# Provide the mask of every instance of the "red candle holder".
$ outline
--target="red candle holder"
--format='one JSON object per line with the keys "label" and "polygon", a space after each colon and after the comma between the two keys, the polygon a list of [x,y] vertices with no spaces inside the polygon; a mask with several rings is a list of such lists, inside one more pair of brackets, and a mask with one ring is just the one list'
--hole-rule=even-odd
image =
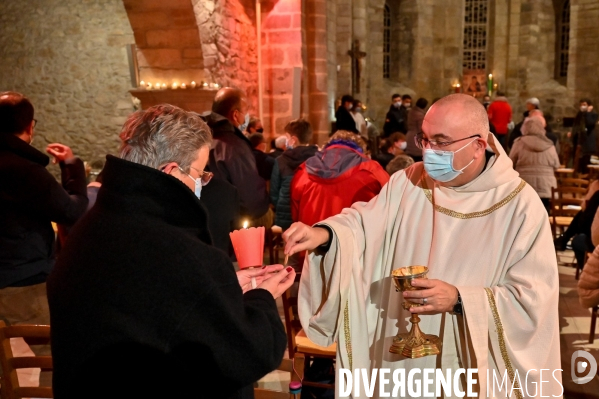
{"label": "red candle holder", "polygon": [[234,231],[230,233],[230,237],[239,267],[241,269],[253,267],[261,267],[263,263],[264,248],[265,230],[264,226],[259,227],[245,228]]}

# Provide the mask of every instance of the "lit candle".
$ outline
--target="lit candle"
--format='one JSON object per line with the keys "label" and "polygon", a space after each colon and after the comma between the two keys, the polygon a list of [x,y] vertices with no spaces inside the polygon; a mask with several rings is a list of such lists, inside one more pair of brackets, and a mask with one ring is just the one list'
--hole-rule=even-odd
{"label": "lit candle", "polygon": [[193,80],[190,84],[190,86],[192,89],[196,87],[196,82],[194,81]]}
{"label": "lit candle", "polygon": [[488,75],[487,86],[487,91],[490,96],[493,90],[493,75],[491,74]]}
{"label": "lit candle", "polygon": [[146,87],[146,85],[144,81],[142,79],[139,83],[139,88],[141,89],[145,89]]}
{"label": "lit candle", "polygon": [[152,90],[152,83],[148,82],[147,84],[147,88],[148,90]]}
{"label": "lit candle", "polygon": [[[230,233],[230,237],[234,250],[239,267],[241,269],[256,267],[261,267],[263,262],[264,246],[265,230],[264,226],[248,228],[249,222],[245,221],[242,229],[236,230]],[[256,288],[256,283],[255,279],[252,279],[252,288]]]}
{"label": "lit candle", "polygon": [[186,89],[186,84],[184,83],[181,84],[181,89]]}
{"label": "lit candle", "polygon": [[171,86],[172,89],[177,89],[178,87],[178,85],[175,81]]}
{"label": "lit candle", "polygon": [[164,82],[161,86],[161,90],[162,88],[163,90],[167,88],[166,82],[165,84]]}
{"label": "lit candle", "polygon": [[202,86],[205,88],[206,87],[208,87],[208,83],[206,82],[202,82]]}

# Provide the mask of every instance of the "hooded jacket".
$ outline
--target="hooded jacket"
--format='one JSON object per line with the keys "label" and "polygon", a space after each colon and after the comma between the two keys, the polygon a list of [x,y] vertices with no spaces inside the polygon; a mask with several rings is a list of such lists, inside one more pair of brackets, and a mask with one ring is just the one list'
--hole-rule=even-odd
{"label": "hooded jacket", "polygon": [[216,113],[208,112],[201,115],[213,132],[213,141],[209,156],[209,170],[214,173],[215,177],[228,181],[237,189],[239,197],[242,215],[246,215],[252,218],[257,218],[263,215],[268,211],[269,203],[265,180],[259,175],[255,157],[252,151],[251,144],[238,128],[234,126],[228,119]]}
{"label": "hooded jacket", "polygon": [[559,168],[560,164],[559,158],[553,142],[544,135],[544,130],[538,121],[532,120],[527,120],[524,124],[522,130],[523,136],[516,139],[511,150],[509,155],[513,162],[514,168],[526,182],[534,188],[541,198],[551,198],[551,187],[557,187],[557,181],[555,175],[555,169]]}
{"label": "hooded jacket", "polygon": [[285,230],[290,227],[293,222],[291,211],[291,182],[296,171],[299,166],[308,159],[316,154],[318,150],[317,146],[312,145],[308,146],[302,146],[287,150],[279,157],[275,161],[271,178],[270,193],[271,201],[275,208],[275,219],[274,224]]}
{"label": "hooded jacket", "polygon": [[[53,389],[57,398],[80,398],[80,387],[95,387],[85,398],[162,397],[197,397],[216,398],[241,397],[242,390],[252,396],[252,384],[279,365],[286,347],[286,335],[273,297],[267,290],[255,289],[243,294],[232,264],[227,254],[212,246],[205,209],[191,190],[176,178],[143,165],[108,156],[104,172],[104,179],[95,205],[72,230],[47,284],[52,327]],[[107,369],[112,377],[106,379]]]}
{"label": "hooded jacket", "polygon": [[326,148],[312,157],[300,166],[291,183],[291,205],[293,221],[299,221],[311,225],[339,213],[344,209],[359,201],[368,201],[377,195],[389,179],[389,176],[379,163],[371,160],[354,148],[341,144],[335,144]]}
{"label": "hooded jacket", "polygon": [[71,226],[85,213],[88,204],[85,173],[82,161],[78,157],[68,162],[61,162],[62,185],[46,170],[49,160],[47,156],[13,134],[0,134],[0,289],[9,286],[25,286],[43,283],[53,267],[55,260],[55,233],[50,222]]}

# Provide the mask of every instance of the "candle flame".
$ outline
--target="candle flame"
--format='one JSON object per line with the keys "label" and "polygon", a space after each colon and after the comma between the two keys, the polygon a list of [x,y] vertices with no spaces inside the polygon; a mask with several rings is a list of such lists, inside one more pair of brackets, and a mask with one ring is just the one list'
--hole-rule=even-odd
{"label": "candle flame", "polygon": [[457,87],[459,88],[460,86],[459,82],[456,86]]}
{"label": "candle flame", "polygon": [[245,222],[244,220],[243,227],[245,229],[249,228],[248,227],[248,223],[249,224],[247,220]]}
{"label": "candle flame", "polygon": [[489,74],[489,79],[492,79],[493,75],[491,74]]}

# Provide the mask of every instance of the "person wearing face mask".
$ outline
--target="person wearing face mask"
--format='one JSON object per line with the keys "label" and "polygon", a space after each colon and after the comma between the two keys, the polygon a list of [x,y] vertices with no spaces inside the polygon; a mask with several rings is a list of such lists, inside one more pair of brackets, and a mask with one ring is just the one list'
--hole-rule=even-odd
{"label": "person wearing face mask", "polygon": [[588,166],[592,155],[597,153],[597,142],[596,127],[599,117],[597,113],[594,109],[590,99],[582,98],[579,103],[579,110],[575,117],[571,137],[573,146],[580,154],[578,162],[575,166],[578,173],[588,173]]}
{"label": "person wearing face mask", "polygon": [[361,100],[354,99],[351,114],[356,124],[356,127],[360,135],[367,143],[369,139],[368,134],[368,130],[366,121],[363,115],[363,106]]}
{"label": "person wearing face mask", "polygon": [[298,119],[290,122],[285,126],[285,133],[287,140],[287,149],[281,156],[276,159],[272,172],[271,178],[270,195],[271,201],[275,208],[275,219],[274,224],[285,230],[293,223],[291,212],[291,182],[299,166],[308,159],[317,153],[318,147],[309,143],[312,139],[313,131],[309,122],[304,119]]}
{"label": "person wearing face mask", "polygon": [[351,132],[359,134],[356,123],[351,113],[354,106],[354,100],[351,95],[344,95],[341,99],[341,103],[338,108],[335,114],[336,122],[335,127],[335,131],[340,130],[351,131]]}
{"label": "person wearing face mask", "polygon": [[422,161],[422,153],[421,149],[417,147],[416,139],[422,135],[422,125],[426,111],[425,111],[429,101],[424,98],[419,98],[416,102],[415,108],[410,109],[408,116],[408,132],[406,136],[406,146],[405,153],[414,159],[415,163]]}
{"label": "person wearing face mask", "polygon": [[249,123],[249,117],[247,100],[244,92],[239,89],[227,87],[221,89],[216,93],[211,112],[204,113],[201,116],[212,130],[214,140],[211,145],[208,168],[216,177],[227,181],[237,189],[240,201],[242,217],[249,217],[252,221],[251,226],[263,226],[270,228],[274,216],[272,211],[269,207],[269,200],[266,188],[266,182],[259,174],[251,143],[243,134]]}
{"label": "person wearing face mask", "polygon": [[[46,168],[50,159],[31,145],[35,137],[36,121],[34,117],[34,107],[28,98],[18,92],[0,92],[0,318],[10,324],[50,324],[50,317],[46,295],[46,280],[55,263],[55,234],[51,222],[71,227],[85,212],[88,204],[84,163],[76,157],[68,146],[56,143],[47,146],[46,152],[52,156],[61,170],[61,183],[57,181]],[[51,386],[51,373],[43,372],[39,381],[44,386]],[[38,355],[48,355],[51,348],[32,346],[33,351]]]}
{"label": "person wearing face mask", "polygon": [[244,132],[244,133],[248,138],[253,134],[258,133],[262,134],[264,131],[263,126],[261,120],[254,116],[251,116],[248,123],[247,128]]}
{"label": "person wearing face mask", "polygon": [[[48,294],[52,331],[52,351],[54,370],[53,390],[57,398],[79,398],[84,387],[96,387],[86,397],[95,398],[118,397],[195,397],[199,385],[205,398],[253,398],[253,383],[279,366],[286,348],[286,334],[277,310],[276,299],[294,282],[295,272],[280,265],[237,272],[226,254],[213,246],[208,224],[209,215],[199,199],[211,184],[211,173],[206,170],[212,140],[210,129],[197,114],[169,105],[158,105],[132,114],[125,123],[120,135],[122,141],[119,156],[107,155],[103,181],[95,205],[74,227],[48,280]],[[105,370],[113,372],[110,381],[105,380]],[[256,279],[257,289],[251,289],[251,277]]]}
{"label": "person wearing face mask", "polygon": [[[368,202],[359,202],[337,215],[310,225],[295,223],[283,234],[286,255],[308,250],[299,289],[298,310],[303,329],[309,339],[322,347],[337,341],[337,366],[365,370],[368,375],[373,369],[388,368],[409,373],[423,369],[470,368],[501,374],[507,367],[522,376],[531,368],[556,370],[550,382],[543,378],[543,389],[546,395],[562,396],[558,305],[559,293],[558,270],[547,213],[537,193],[513,169],[511,160],[490,132],[487,112],[478,100],[467,94],[452,94],[437,101],[428,111],[424,119],[419,144],[423,152],[423,160],[394,175],[378,195]],[[403,334],[412,312],[419,315],[419,327],[425,333],[439,335],[441,355],[411,359],[389,351],[399,326]],[[416,278],[410,284],[421,289],[396,293],[390,278],[392,270],[411,265],[423,265],[428,267],[427,279]],[[472,389],[485,393],[491,382],[481,378]],[[528,373],[527,385],[540,383],[542,376]],[[399,296],[419,304],[406,311]],[[424,377],[414,381],[409,390],[427,381]]]}
{"label": "person wearing face mask", "polygon": [[406,140],[406,136],[401,133],[395,133],[387,138],[382,140],[380,147],[380,151],[375,155],[371,158],[376,161],[385,169],[390,161],[396,156],[404,153],[407,146]]}
{"label": "person wearing face mask", "polygon": [[392,94],[392,102],[390,107],[386,115],[385,122],[383,128],[383,137],[388,137],[392,134],[396,132],[407,133],[407,119],[406,108],[402,106],[402,98],[400,94]]}

